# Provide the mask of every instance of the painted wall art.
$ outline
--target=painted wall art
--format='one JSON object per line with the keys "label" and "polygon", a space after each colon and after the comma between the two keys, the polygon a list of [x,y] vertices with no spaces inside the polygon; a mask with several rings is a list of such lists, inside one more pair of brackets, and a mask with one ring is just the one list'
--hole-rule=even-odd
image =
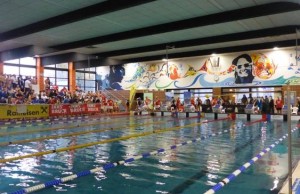
{"label": "painted wall art", "polygon": [[152,62],[130,63],[124,65],[97,67],[96,70],[98,81],[98,89],[104,89],[127,90],[134,85],[138,89],[171,89],[217,87],[234,87],[257,86],[276,86],[285,84],[287,80],[296,81],[300,79],[300,54],[291,49],[289,50],[278,50],[255,52],[246,52],[234,54],[218,55],[204,57],[179,59],[177,60],[170,60],[166,62]]}

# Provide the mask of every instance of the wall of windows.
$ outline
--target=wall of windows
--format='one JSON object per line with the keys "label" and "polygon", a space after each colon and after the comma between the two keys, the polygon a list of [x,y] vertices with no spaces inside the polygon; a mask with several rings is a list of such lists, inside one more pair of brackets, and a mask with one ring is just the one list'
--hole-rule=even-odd
{"label": "wall of windows", "polygon": [[209,99],[210,98],[213,96],[213,89],[211,88],[203,88],[199,89],[191,89],[175,90],[166,90],[166,92],[173,92],[175,98],[179,97],[181,101],[184,101],[184,93],[187,92],[191,92],[191,95],[195,98],[199,97],[202,101],[203,103],[208,95]]}
{"label": "wall of windows", "polygon": [[81,90],[88,91],[93,91],[93,93],[96,89],[96,68],[94,67],[92,68],[87,68],[77,69],[76,72],[76,84]]}
{"label": "wall of windows", "polygon": [[235,103],[241,103],[241,100],[244,94],[247,98],[251,96],[251,97],[256,98],[264,97],[266,96],[270,97],[270,96],[274,99],[278,97],[282,98],[282,87],[249,87],[247,88],[222,88],[222,96],[227,96],[231,98],[229,99],[235,99]]}
{"label": "wall of windows", "polygon": [[28,57],[24,58],[16,59],[12,60],[4,61],[3,72],[5,74],[11,75],[15,74],[17,76],[21,75],[24,79],[26,75],[27,76],[35,77],[36,75],[36,62],[35,58],[31,57]]}
{"label": "wall of windows", "polygon": [[62,64],[57,64],[44,66],[44,76],[45,80],[48,76],[50,80],[50,86],[54,86],[54,85],[58,86],[59,90],[63,88],[64,87],[68,88],[68,82],[69,78],[68,73],[68,63],[60,63]]}

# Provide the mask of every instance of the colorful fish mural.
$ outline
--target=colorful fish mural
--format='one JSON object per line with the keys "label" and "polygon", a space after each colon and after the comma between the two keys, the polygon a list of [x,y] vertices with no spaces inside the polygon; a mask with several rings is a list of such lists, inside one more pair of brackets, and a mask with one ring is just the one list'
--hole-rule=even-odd
{"label": "colorful fish mural", "polygon": [[275,73],[277,67],[274,65],[273,61],[272,61],[265,55],[261,53],[256,53],[258,54],[252,54],[251,57],[253,61],[253,66],[254,70],[253,72],[254,76],[255,76],[261,79],[268,79],[272,77]]}
{"label": "colorful fish mural", "polygon": [[[164,89],[214,87],[227,87],[242,86],[277,85],[284,84],[287,79],[300,77],[300,67],[297,66],[296,55],[295,51],[290,50],[283,53],[285,57],[272,57],[276,56],[270,52],[261,52],[232,54],[201,58],[181,59],[172,61],[164,62],[136,63],[123,65],[124,69],[121,66],[117,68],[110,67],[109,75],[107,75],[107,71],[101,70],[106,73],[102,75],[102,83],[107,82],[110,88],[117,89],[125,89],[135,84],[138,89]],[[278,74],[289,68],[289,70],[283,76]],[[121,75],[120,79],[115,79],[116,75]],[[280,61],[283,58],[289,61],[284,62]],[[289,64],[294,64],[290,69]]]}

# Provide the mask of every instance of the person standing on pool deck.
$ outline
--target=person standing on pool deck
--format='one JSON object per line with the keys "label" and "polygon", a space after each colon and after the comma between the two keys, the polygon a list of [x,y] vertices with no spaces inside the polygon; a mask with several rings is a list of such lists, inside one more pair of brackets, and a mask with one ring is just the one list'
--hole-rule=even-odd
{"label": "person standing on pool deck", "polygon": [[281,112],[283,105],[282,99],[279,97],[278,96],[275,102],[276,109],[278,114],[279,114],[283,113]]}
{"label": "person standing on pool deck", "polygon": [[269,104],[270,114],[274,114],[274,101],[271,95],[269,98]]}

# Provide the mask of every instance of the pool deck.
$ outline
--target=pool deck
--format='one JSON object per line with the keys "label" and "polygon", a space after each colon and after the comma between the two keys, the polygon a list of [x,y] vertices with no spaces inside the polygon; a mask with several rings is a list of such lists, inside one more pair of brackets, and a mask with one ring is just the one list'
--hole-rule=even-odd
{"label": "pool deck", "polygon": [[[298,161],[298,163],[292,174],[292,186],[293,192],[291,193],[296,194],[300,193],[300,161]],[[288,187],[288,180],[286,180],[283,186],[278,194],[289,194]]]}

